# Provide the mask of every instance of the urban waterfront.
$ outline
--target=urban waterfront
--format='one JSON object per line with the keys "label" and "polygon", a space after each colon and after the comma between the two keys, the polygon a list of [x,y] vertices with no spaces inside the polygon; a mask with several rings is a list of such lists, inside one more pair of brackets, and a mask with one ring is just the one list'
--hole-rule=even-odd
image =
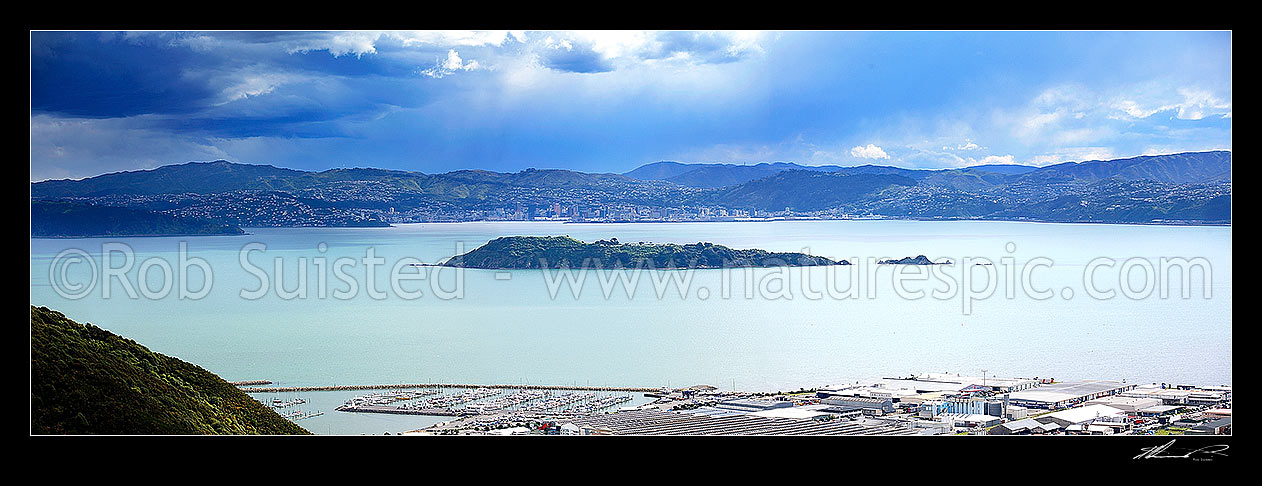
{"label": "urban waterfront", "polygon": [[[1232,387],[1166,383],[1137,384],[1108,380],[1057,380],[1053,378],[1014,378],[983,375],[979,376],[955,373],[926,373],[868,379],[793,391],[771,392],[742,392],[701,385],[677,388],[646,389],[450,384],[413,384],[322,387],[292,387],[242,388],[261,403],[316,432],[331,434],[370,434],[369,427],[385,428],[385,435],[672,435],[862,436],[1005,435],[1231,435]],[[330,415],[320,406],[328,406],[334,398],[345,399]]]}

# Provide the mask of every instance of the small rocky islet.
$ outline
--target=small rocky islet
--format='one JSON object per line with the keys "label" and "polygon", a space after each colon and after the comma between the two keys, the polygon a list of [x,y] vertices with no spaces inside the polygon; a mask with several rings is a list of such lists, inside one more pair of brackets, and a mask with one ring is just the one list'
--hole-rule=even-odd
{"label": "small rocky islet", "polygon": [[911,265],[948,265],[952,263],[950,261],[942,262],[935,262],[929,259],[924,255],[919,255],[914,258],[910,257],[895,260],[893,259],[887,259],[878,261],[877,264],[888,264]]}

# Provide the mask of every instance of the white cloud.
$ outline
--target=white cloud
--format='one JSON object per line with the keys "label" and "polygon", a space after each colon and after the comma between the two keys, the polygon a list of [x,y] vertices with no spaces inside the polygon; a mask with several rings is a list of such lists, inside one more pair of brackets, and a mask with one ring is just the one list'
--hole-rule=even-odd
{"label": "white cloud", "polygon": [[358,58],[365,54],[376,54],[375,43],[380,37],[382,33],[370,32],[342,32],[333,34],[322,39],[313,40],[288,48],[289,53],[327,50],[335,57],[344,55],[353,54]]}
{"label": "white cloud", "polygon": [[1116,112],[1109,116],[1115,119],[1140,119],[1147,118],[1159,112],[1174,111],[1177,118],[1187,120],[1198,120],[1211,116],[1230,117],[1232,106],[1231,100],[1223,100],[1210,91],[1195,87],[1181,87],[1169,94],[1168,89],[1146,85],[1141,87],[1132,89],[1130,94],[1117,97],[1110,106]]}
{"label": "white cloud", "polygon": [[289,43],[286,48],[287,52],[292,53],[326,50],[334,56],[353,55],[360,57],[366,54],[377,54],[376,44],[383,39],[394,40],[406,47],[419,46],[456,47],[500,46],[511,39],[520,42],[526,41],[524,32],[494,31],[348,31],[323,33],[315,37]]}
{"label": "white cloud", "polygon": [[549,33],[541,44],[545,48],[572,50],[580,47],[596,54],[599,58],[619,66],[642,64],[651,66],[665,64],[686,64],[690,65],[729,61],[742,58],[749,54],[765,52],[761,44],[766,36],[761,31],[713,32],[631,31],[596,31],[569,31]]}
{"label": "white cloud", "polygon": [[573,47],[572,43],[567,39],[556,40],[552,36],[548,36],[544,41],[544,46],[548,48],[555,49],[564,49],[567,51],[572,51]]}
{"label": "white cloud", "polygon": [[576,31],[565,33],[569,38],[590,46],[592,50],[600,54],[606,59],[619,58],[632,55],[645,49],[652,41],[649,32],[639,31]]}
{"label": "white cloud", "polygon": [[222,105],[237,100],[269,94],[282,85],[299,81],[301,77],[283,73],[253,72],[231,73],[235,81],[221,90],[220,95],[220,100],[217,104]]}
{"label": "white cloud", "polygon": [[526,35],[519,31],[515,33],[508,31],[404,31],[402,32],[388,32],[383,34],[400,41],[406,46],[417,45],[428,45],[444,47],[463,46],[469,47],[486,46],[501,46],[511,38],[519,43]]}
{"label": "white cloud", "polygon": [[852,148],[850,152],[852,156],[867,159],[890,159],[889,155],[880,147],[873,144],[869,144],[865,146],[857,146]]}
{"label": "white cloud", "polygon": [[1071,147],[1044,154],[1036,155],[1030,158],[1030,162],[1034,165],[1042,166],[1065,162],[1079,162],[1093,160],[1108,160],[1117,158],[1114,149],[1110,147],[1092,146],[1086,147]]}
{"label": "white cloud", "polygon": [[1061,119],[1064,114],[1063,110],[1047,113],[1037,113],[1025,119],[1023,125],[1026,130],[1032,132],[1037,132],[1041,130],[1045,127],[1054,124]]}
{"label": "white cloud", "polygon": [[1031,158],[1031,162],[1033,165],[1040,166],[1051,165],[1062,161],[1062,157],[1057,155],[1036,155]]}
{"label": "white cloud", "polygon": [[480,64],[475,60],[464,61],[455,49],[450,49],[445,59],[438,59],[433,67],[421,71],[421,74],[435,78],[441,78],[461,70],[466,71],[473,71],[481,68]]}
{"label": "white cloud", "polygon": [[1230,114],[1231,102],[1221,100],[1208,91],[1194,88],[1181,88],[1177,91],[1184,98],[1178,107],[1178,118],[1183,119],[1199,120],[1213,114]]}
{"label": "white cloud", "polygon": [[1015,164],[1014,155],[1006,155],[1000,156],[990,155],[978,161],[977,165],[1004,164]]}
{"label": "white cloud", "polygon": [[1145,108],[1140,106],[1139,104],[1132,100],[1121,100],[1113,103],[1113,108],[1123,112],[1132,118],[1146,118],[1163,109],[1162,107],[1152,108]]}

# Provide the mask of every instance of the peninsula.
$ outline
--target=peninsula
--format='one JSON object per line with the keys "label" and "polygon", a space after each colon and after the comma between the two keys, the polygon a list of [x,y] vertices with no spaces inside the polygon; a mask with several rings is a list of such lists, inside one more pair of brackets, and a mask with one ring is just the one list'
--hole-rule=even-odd
{"label": "peninsula", "polygon": [[616,238],[587,243],[565,236],[534,237],[530,236],[499,237],[476,249],[443,262],[442,266],[484,269],[585,268],[638,268],[661,269],[757,267],[849,265],[848,261],[790,252],[770,252],[759,249],[738,250],[706,242],[687,244],[621,243]]}
{"label": "peninsula", "polygon": [[236,225],[197,218],[176,216],[144,209],[98,205],[66,201],[48,201],[36,200],[31,202],[31,238],[77,238],[100,237],[167,236],[222,235],[242,235],[246,232]]}

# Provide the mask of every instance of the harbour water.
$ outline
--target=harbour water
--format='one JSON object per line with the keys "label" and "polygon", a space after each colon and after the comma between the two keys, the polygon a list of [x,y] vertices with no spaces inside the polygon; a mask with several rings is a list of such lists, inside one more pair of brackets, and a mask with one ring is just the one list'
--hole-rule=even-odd
{"label": "harbour water", "polygon": [[[155,351],[196,363],[228,380],[266,379],[287,386],[395,383],[450,383],[651,386],[713,385],[725,390],[772,391],[814,387],[871,377],[942,371],[992,375],[1214,384],[1231,384],[1231,227],[1022,223],[1018,222],[776,221],[703,223],[567,224],[555,222],[490,222],[398,225],[391,228],[250,228],[247,236],[31,240],[31,301],[131,338]],[[615,237],[623,242],[711,242],[731,247],[799,252],[850,260],[851,267],[643,272],[630,293],[611,273],[589,272],[580,285],[540,270],[495,271],[406,266],[407,258],[430,264],[507,235],[567,235],[587,242]],[[324,415],[301,422],[316,432],[351,433],[356,425],[318,425],[344,397],[324,391]],[[922,255],[954,265],[915,268],[874,264],[878,259]],[[1162,276],[1162,259],[1201,262],[1189,281]],[[372,417],[365,433],[400,430],[390,417]],[[124,267],[127,251],[134,259],[122,278],[104,278],[108,267]],[[397,264],[414,277],[392,288],[390,272]],[[188,260],[202,260],[214,276],[202,295],[206,273]],[[305,297],[297,282],[305,271]],[[181,274],[188,292],[180,298]]]}

